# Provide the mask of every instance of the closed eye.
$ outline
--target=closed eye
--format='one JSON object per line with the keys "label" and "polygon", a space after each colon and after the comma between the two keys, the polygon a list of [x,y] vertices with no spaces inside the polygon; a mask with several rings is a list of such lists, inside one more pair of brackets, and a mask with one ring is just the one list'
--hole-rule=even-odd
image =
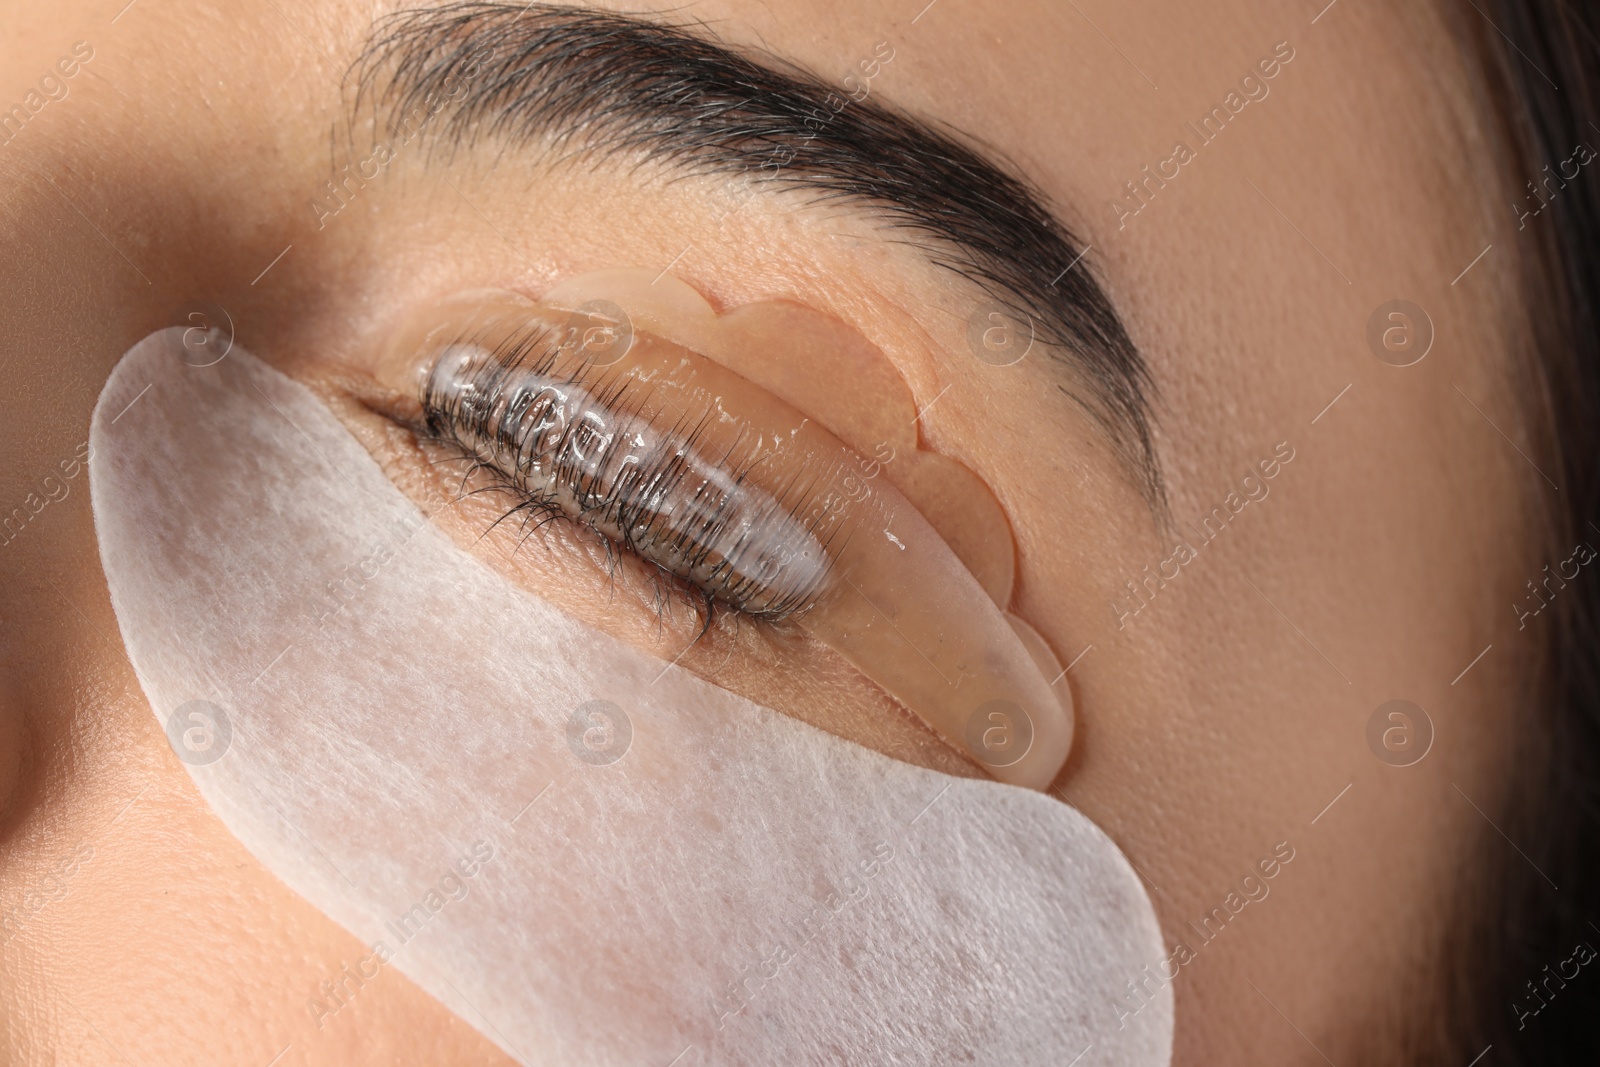
{"label": "closed eye", "polygon": [[559,327],[520,311],[474,325],[469,338],[445,340],[421,380],[421,430],[431,440],[457,450],[484,480],[479,488],[503,491],[516,502],[502,519],[519,515],[526,526],[564,518],[599,535],[611,546],[652,564],[701,598],[708,626],[716,609],[729,609],[766,622],[779,622],[807,609],[825,584],[832,560],[827,547],[848,535],[843,509],[815,508],[817,490],[840,460],[777,447],[774,429],[726,425],[727,414],[705,390],[684,387],[685,369],[671,382],[660,366],[595,367],[565,346]]}
{"label": "closed eye", "polygon": [[[817,641],[837,653],[957,749],[1005,780],[1043,789],[1054,778],[1072,742],[1071,700],[1050,688],[1060,666],[1035,633],[994,599],[933,526],[887,478],[861,477],[867,462],[823,426],[713,359],[646,332],[603,362],[586,348],[563,343],[560,311],[540,305],[504,302],[448,307],[415,323],[399,344],[414,366],[417,436],[455,451],[482,480],[479,489],[510,494],[513,514],[534,525],[563,522],[601,540],[612,563],[641,562],[705,613],[697,641],[706,635],[718,610]],[[970,725],[996,715],[1017,726],[1021,744],[998,752]]]}

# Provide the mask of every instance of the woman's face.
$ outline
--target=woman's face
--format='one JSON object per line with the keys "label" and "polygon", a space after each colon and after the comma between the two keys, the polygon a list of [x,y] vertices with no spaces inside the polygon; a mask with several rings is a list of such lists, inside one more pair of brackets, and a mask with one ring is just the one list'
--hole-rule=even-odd
{"label": "woman's face", "polygon": [[[375,378],[403,320],[455,292],[499,288],[538,298],[569,278],[618,267],[670,273],[722,310],[784,298],[832,318],[876,353],[881,372],[810,394],[821,423],[911,393],[916,444],[967,466],[997,500],[1016,543],[1011,606],[1062,662],[1078,718],[1074,751],[1051,791],[1102,826],[1145,879],[1166,938],[1202,943],[1176,981],[1176,1063],[1388,1062],[1431,1010],[1414,990],[1442,988],[1444,947],[1501,801],[1514,725],[1503,713],[1534,658],[1540,623],[1523,583],[1544,577],[1527,519],[1548,491],[1510,373],[1517,221],[1484,189],[1487,146],[1446,27],[1431,16],[1351,5],[1031,3],[649,3],[731,48],[815,71],[847,109],[868,101],[976,141],[982,155],[1024,177],[1074,237],[1067,257],[1043,258],[1027,221],[987,219],[992,256],[1034,316],[1002,315],[937,229],[894,229],[895,205],[757,184],[629,155],[561,152],[536,132],[460,143],[455,98],[377,162],[356,89],[383,90],[394,66],[351,73],[387,3],[353,7],[289,0],[236,10],[158,0],[12,5],[0,84],[6,294],[0,568],[0,766],[9,789],[0,877],[7,1042],[18,1062],[501,1062],[494,1044],[390,969],[322,1026],[305,1001],[362,946],[256,862],[206,807],[171,749],[128,664],[100,566],[80,446],[106,375],[134,341],[201,308],[253,352],[320,391],[399,482],[426,493],[417,453],[381,415],[340,400]],[[978,773],[921,729],[869,680],[814,642],[719,631],[686,652],[685,666],[782,711],[886,752],[954,774]],[[673,628],[595,593],[595,573],[537,542],[504,552],[480,548],[511,576],[654,652],[676,653]],[[1093,346],[1020,342],[1095,298],[1091,275],[1147,363],[1153,491],[1131,408],[1104,402],[1120,380]],[[670,127],[673,114],[622,98],[614,110]],[[1226,937],[1194,933],[1216,908],[1227,909]],[[917,155],[897,158],[915,185]]]}

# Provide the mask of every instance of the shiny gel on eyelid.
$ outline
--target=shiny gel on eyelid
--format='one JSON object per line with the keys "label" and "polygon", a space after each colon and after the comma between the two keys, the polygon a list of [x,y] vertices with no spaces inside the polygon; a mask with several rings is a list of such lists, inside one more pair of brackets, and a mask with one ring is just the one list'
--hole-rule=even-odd
{"label": "shiny gel on eyelid", "polygon": [[807,1065],[822,1062],[1078,1063],[1078,1067],[1162,1067],[1171,1057],[1172,987],[1158,983],[1131,1004],[1127,986],[1166,958],[1152,907],[1127,859],[1086,817],[1059,801],[994,782],[951,778],[890,759],[753,704],[587,626],[506,581],[430,525],[346,428],[309,392],[238,348],[207,368],[187,365],[181,328],[153,334],[122,358],[103,391],[91,424],[90,490],[102,561],[126,651],[167,739],[213,812],[269,871],[361,941],[365,957],[396,968],[523,1064]]}
{"label": "shiny gel on eyelid", "polygon": [[397,343],[418,366],[429,428],[587,524],[734,606],[784,616],[839,653],[949,742],[1000,780],[1045,790],[1064,764],[1073,738],[1073,711],[1069,688],[1052,686],[1035,655],[1037,639],[998,606],[931,525],[887,480],[860,478],[865,461],[815,420],[704,356],[643,331],[599,366],[562,331],[570,314],[534,304],[453,304],[421,316]]}

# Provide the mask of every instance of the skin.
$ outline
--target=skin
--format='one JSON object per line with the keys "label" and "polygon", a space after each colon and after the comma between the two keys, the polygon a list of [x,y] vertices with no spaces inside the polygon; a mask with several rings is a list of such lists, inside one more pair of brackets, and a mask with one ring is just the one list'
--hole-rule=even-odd
{"label": "skin", "polygon": [[[309,204],[329,174],[329,128],[343,113],[337,80],[384,8],[282,0],[215,18],[206,7],[143,0],[116,19],[119,3],[8,4],[0,98],[9,107],[81,39],[95,56],[0,154],[3,446],[0,505],[17,506],[84,441],[93,401],[122,351],[199,299],[227,308],[248,348],[336,397],[371,364],[406,309],[457,290],[489,286],[535,294],[576,273],[624,265],[672,268],[720,307],[787,297],[839,318],[878,346],[924,406],[922,443],[961,460],[990,486],[1006,511],[1019,547],[1015,609],[1069,662],[1079,736],[1056,791],[1103,827],[1143,874],[1169,940],[1215,906],[1281,841],[1295,857],[1177,980],[1176,1064],[1405,1062],[1404,1035],[1426,1022],[1452,919],[1510,772],[1513,697],[1527,685],[1538,619],[1521,632],[1509,607],[1544,563],[1530,526],[1549,486],[1517,449],[1538,460],[1513,368],[1514,217],[1504,213],[1447,29],[1432,16],[1342,4],[1325,11],[1233,0],[1198,13],[1184,4],[933,6],[911,25],[915,4],[708,1],[687,9],[736,46],[768,48],[840,78],[881,39],[897,50],[872,87],[883,102],[981,134],[1038,185],[1083,239],[1159,385],[1157,446],[1176,524],[1200,519],[1283,441],[1295,450],[1269,488],[1122,628],[1111,601],[1173,545],[1042,358],[1001,372],[975,364],[964,337],[978,295],[852,214],[760,204],[722,221],[714,184],[512,162],[431,171],[405,161],[319,231]],[[117,639],[81,472],[0,555],[0,909],[28,917],[0,949],[0,1021],[9,1062],[269,1063],[289,1063],[506,1062],[490,1042],[388,968],[333,1020],[316,1028],[304,1000],[366,949],[263,870],[209,812],[167,744]],[[1107,201],[1282,40],[1296,50],[1270,89],[1123,227]],[[871,732],[895,710],[869,684],[801,654],[760,664],[773,704],[924,763]],[[1429,358],[1401,370],[1377,360],[1363,338],[1372,309],[1399,296],[1428,308],[1437,334]],[[1373,709],[1395,697],[1420,703],[1438,731],[1427,759],[1401,770],[1375,759],[1364,736]],[[93,851],[40,906],[39,888],[84,845]],[[379,452],[390,429],[372,413],[345,412]]]}

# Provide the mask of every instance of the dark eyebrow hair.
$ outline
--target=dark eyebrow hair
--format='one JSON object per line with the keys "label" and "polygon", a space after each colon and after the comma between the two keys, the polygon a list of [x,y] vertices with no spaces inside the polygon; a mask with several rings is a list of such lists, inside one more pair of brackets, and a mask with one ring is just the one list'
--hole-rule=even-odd
{"label": "dark eyebrow hair", "polygon": [[1036,340],[1060,356],[1084,390],[1061,386],[1098,427],[1158,517],[1165,514],[1164,490],[1152,443],[1149,370],[1069,230],[1054,217],[1029,181],[985,158],[951,132],[896,112],[872,99],[850,100],[816,75],[776,57],[768,65],[716,43],[702,24],[679,25],[564,5],[463,2],[430,9],[401,10],[380,20],[353,68],[357,86],[353,116],[367,100],[395,126],[403,115],[435,115],[428,128],[455,150],[489,138],[662,163],[690,175],[760,175],[759,183],[808,193],[814,202],[865,208],[940,266],[967,279],[1012,315],[1032,321]]}

